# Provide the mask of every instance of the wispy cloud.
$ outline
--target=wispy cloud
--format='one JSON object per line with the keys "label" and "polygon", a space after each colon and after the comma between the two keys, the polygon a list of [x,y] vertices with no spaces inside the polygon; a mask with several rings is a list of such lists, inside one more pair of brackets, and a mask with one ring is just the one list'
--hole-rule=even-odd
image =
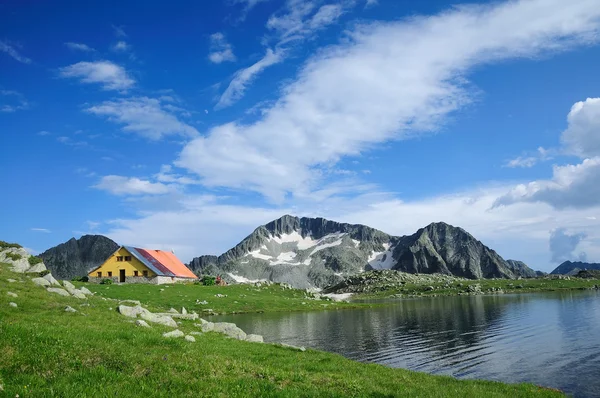
{"label": "wispy cloud", "polygon": [[45,130],[44,130],[37,132],[37,135],[42,136],[52,135],[51,134],[51,133]]}
{"label": "wispy cloud", "polygon": [[214,63],[219,64],[223,62],[229,61],[231,62],[237,60],[233,52],[231,45],[227,41],[223,33],[218,32],[210,35],[210,47],[209,60]]}
{"label": "wispy cloud", "polygon": [[193,126],[179,120],[177,113],[178,110],[185,111],[180,108],[173,110],[168,109],[157,99],[146,97],[132,97],[134,98],[119,99],[111,101],[105,101],[100,104],[89,107],[86,111],[93,114],[106,117],[109,121],[123,125],[123,131],[135,133],[143,137],[153,140],[157,140],[169,135],[179,135],[189,137],[194,137],[200,134]]}
{"label": "wispy cloud", "polygon": [[20,110],[24,110],[29,108],[30,104],[21,93],[13,90],[0,90],[0,112],[8,113],[12,113]]}
{"label": "wispy cloud", "polygon": [[131,51],[132,47],[127,42],[123,41],[118,41],[118,42],[111,46],[111,50],[115,52],[127,52]]}
{"label": "wispy cloud", "polygon": [[66,46],[70,49],[75,51],[90,52],[94,52],[97,51],[93,48],[88,46],[88,45],[81,43],[70,42],[66,42],[65,45]]}
{"label": "wispy cloud", "polygon": [[511,160],[507,161],[504,167],[513,168],[530,168],[540,162],[552,159],[555,151],[550,149],[546,149],[542,147],[539,147],[536,153],[530,156],[520,156]]}
{"label": "wispy cloud", "polygon": [[35,232],[50,233],[52,232],[48,229],[44,228],[31,228],[30,230]]}
{"label": "wispy cloud", "polygon": [[65,67],[59,69],[60,76],[67,78],[77,78],[81,83],[96,84],[101,84],[104,90],[126,90],[130,88],[135,84],[135,80],[130,76],[124,68],[109,61],[97,61],[93,62],[81,62]]}
{"label": "wispy cloud", "polygon": [[14,46],[5,41],[0,40],[0,52],[3,52],[7,54],[16,60],[22,63],[28,64],[31,63],[31,59],[24,56],[19,53],[14,47]]}
{"label": "wispy cloud", "polygon": [[118,26],[112,25],[112,28],[114,33],[116,37],[126,37],[128,36],[125,32],[122,26]]}
{"label": "wispy cloud", "polygon": [[101,178],[101,180],[95,185],[92,187],[94,188],[106,191],[114,195],[120,196],[151,195],[158,195],[165,194],[171,191],[171,189],[168,185],[158,182],[152,182],[148,180],[144,180],[134,177],[128,177],[113,175],[109,175]]}
{"label": "wispy cloud", "polygon": [[216,109],[221,109],[231,105],[242,98],[249,84],[263,71],[267,68],[282,61],[283,59],[283,51],[274,52],[274,51],[268,48],[265,56],[248,68],[242,69],[236,72],[233,79],[225,91],[221,96],[215,108]]}
{"label": "wispy cloud", "polygon": [[306,62],[295,81],[282,88],[282,95],[276,103],[264,111],[262,117],[250,124],[231,123],[215,126],[204,135],[193,140],[184,148],[176,165],[187,168],[201,176],[205,184],[255,190],[274,200],[281,201],[289,193],[303,192],[319,183],[322,165],[335,163],[344,156],[359,154],[379,143],[394,139],[405,139],[437,131],[445,122],[448,115],[470,103],[472,94],[466,81],[468,74],[477,66],[518,58],[529,58],[549,51],[556,52],[587,44],[600,27],[600,10],[595,1],[565,2],[561,0],[521,0],[482,6],[460,7],[431,17],[416,17],[406,20],[357,26],[340,45],[326,48]]}

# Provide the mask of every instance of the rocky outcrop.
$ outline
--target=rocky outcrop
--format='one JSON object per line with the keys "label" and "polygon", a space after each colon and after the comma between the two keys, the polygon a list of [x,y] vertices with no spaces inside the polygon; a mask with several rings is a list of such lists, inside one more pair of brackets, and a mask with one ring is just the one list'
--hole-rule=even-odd
{"label": "rocky outcrop", "polygon": [[577,262],[565,261],[552,271],[550,274],[575,275],[580,271],[585,270],[600,270],[600,263],[593,263]]}
{"label": "rocky outcrop", "polygon": [[47,267],[58,279],[71,279],[77,276],[85,276],[91,270],[99,266],[113,253],[118,249],[119,245],[110,239],[101,235],[85,235],[78,239],[73,238],[68,241],[46,251],[40,255]]}
{"label": "rocky outcrop", "polygon": [[6,242],[0,241],[0,263],[6,263],[11,265],[11,271],[19,273],[38,273],[46,270],[45,264],[38,258],[28,253],[25,249],[18,245],[14,244],[7,244]]}
{"label": "rocky outcrop", "polygon": [[287,215],[258,228],[238,245],[220,256],[201,256],[192,260],[189,267],[198,274],[218,274],[230,282],[253,282],[265,280],[289,284],[298,288],[324,287],[336,284],[348,277],[370,270],[395,270],[413,273],[438,273],[475,279],[480,278],[501,278],[536,277],[536,273],[520,261],[509,262],[462,229],[443,223],[433,223],[409,236],[395,237],[367,226],[341,223],[319,218],[300,218]]}
{"label": "rocky outcrop", "polygon": [[527,278],[533,278],[543,276],[546,274],[543,272],[534,270],[527,266],[524,262],[515,260],[506,260],[510,268],[515,275]]}

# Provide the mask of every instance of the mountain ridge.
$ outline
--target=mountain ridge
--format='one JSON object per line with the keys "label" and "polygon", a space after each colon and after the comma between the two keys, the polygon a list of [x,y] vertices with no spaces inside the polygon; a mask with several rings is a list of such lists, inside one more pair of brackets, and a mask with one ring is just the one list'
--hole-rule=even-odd
{"label": "mountain ridge", "polygon": [[581,270],[600,270],[600,263],[590,263],[578,261],[569,261],[567,260],[559,265],[552,271],[549,273],[552,274],[575,275]]}

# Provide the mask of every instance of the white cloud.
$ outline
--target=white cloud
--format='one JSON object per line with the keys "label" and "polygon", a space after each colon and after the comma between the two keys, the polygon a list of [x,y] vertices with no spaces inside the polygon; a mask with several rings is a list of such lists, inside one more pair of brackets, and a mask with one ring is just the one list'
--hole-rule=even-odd
{"label": "white cloud", "polygon": [[528,168],[532,167],[538,163],[543,161],[550,160],[555,152],[554,150],[550,149],[546,149],[542,147],[537,148],[537,153],[532,156],[520,156],[507,162],[503,167],[516,168]]}
{"label": "white cloud", "polygon": [[92,106],[85,110],[99,116],[103,116],[107,117],[109,121],[124,125],[123,130],[127,132],[132,132],[152,140],[157,140],[169,135],[180,135],[188,137],[193,137],[199,134],[195,128],[179,120],[176,114],[166,108],[159,100],[146,97],[132,97],[134,98],[119,99],[111,101],[105,101],[101,104]]}
{"label": "white cloud", "polygon": [[139,195],[157,195],[169,193],[171,191],[171,187],[165,184],[158,182],[152,182],[147,180],[143,180],[135,177],[128,177],[113,175],[109,175],[101,178],[101,180],[95,185],[92,187],[102,190],[104,190],[114,195],[122,196]]}
{"label": "white cloud", "polygon": [[94,52],[97,51],[93,48],[88,46],[88,45],[81,43],[68,42],[64,44],[70,49],[76,51],[90,52]]}
{"label": "white cloud", "polygon": [[44,228],[31,228],[30,230],[35,232],[50,233],[52,232],[48,229]]}
{"label": "white cloud", "polygon": [[0,40],[0,52],[4,52],[16,60],[22,63],[28,64],[31,63],[31,59],[26,57],[22,55],[12,46],[7,42],[5,41]]}
{"label": "white cloud", "polygon": [[112,28],[114,33],[116,37],[126,37],[128,36],[123,29],[122,26],[118,26],[112,25]]}
{"label": "white cloud", "polygon": [[0,90],[0,100],[1,98],[0,107],[0,112],[7,113],[12,113],[20,110],[24,110],[29,108],[30,104],[21,93],[11,90]]}
{"label": "white cloud", "polygon": [[375,6],[379,4],[378,0],[366,0],[365,7],[366,8],[367,8]]}
{"label": "white cloud", "polygon": [[47,131],[43,130],[41,132],[40,130],[37,134],[37,135],[42,136],[52,135],[51,134],[51,133]]}
{"label": "white cloud", "polygon": [[552,256],[551,261],[557,263],[561,263],[568,260],[573,260],[586,261],[588,255],[584,252],[580,252],[576,258],[574,252],[582,240],[588,236],[584,233],[577,233],[569,234],[565,228],[557,228],[551,232],[549,243],[551,254]]}
{"label": "white cloud", "polygon": [[563,133],[561,139],[563,144],[570,153],[582,157],[589,157],[600,156],[600,98],[589,98],[584,101],[577,102],[572,107],[568,115],[568,127]]}
{"label": "white cloud", "polygon": [[250,67],[237,71],[225,92],[221,95],[220,99],[215,108],[216,109],[221,109],[230,105],[242,98],[247,87],[262,71],[270,66],[281,62],[283,59],[281,50],[276,52],[268,48],[264,57]]}
{"label": "white cloud", "polygon": [[60,68],[59,72],[62,77],[73,78],[77,78],[83,83],[97,83],[102,85],[103,89],[108,90],[125,90],[131,87],[135,84],[135,80],[131,78],[124,68],[109,61],[97,61],[93,62],[80,62],[66,67]]}
{"label": "white cloud", "polygon": [[127,52],[131,51],[131,45],[124,41],[118,41],[118,42],[111,46],[111,50],[115,52]]}
{"label": "white cloud", "polygon": [[232,62],[236,60],[236,58],[232,50],[231,45],[227,41],[222,33],[218,32],[210,35],[210,49],[209,58],[211,62],[218,64],[228,61]]}
{"label": "white cloud", "polygon": [[521,0],[485,6],[460,7],[431,17],[417,17],[407,20],[358,26],[341,45],[323,49],[305,64],[296,80],[283,88],[283,95],[275,104],[266,109],[256,122],[249,124],[234,122],[214,127],[204,136],[196,138],[184,148],[177,164],[198,174],[205,184],[255,190],[275,200],[280,200],[287,194],[309,189],[319,181],[322,165],[335,163],[343,156],[359,154],[379,143],[393,139],[404,139],[438,130],[448,114],[469,103],[470,97],[465,77],[474,67],[517,57],[531,58],[547,51],[567,50],[579,44],[588,44],[599,27],[600,10],[595,0],[564,1],[560,0]]}
{"label": "white cloud", "polygon": [[322,6],[308,22],[308,26],[313,30],[320,29],[331,24],[337,20],[343,13],[343,8],[341,4],[331,4]]}

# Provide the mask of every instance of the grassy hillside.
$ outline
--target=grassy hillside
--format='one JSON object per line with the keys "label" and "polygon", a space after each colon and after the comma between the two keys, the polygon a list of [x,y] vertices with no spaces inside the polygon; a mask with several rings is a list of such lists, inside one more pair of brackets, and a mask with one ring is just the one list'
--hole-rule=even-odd
{"label": "grassy hillside", "polygon": [[[223,397],[309,397],[313,396],[340,397],[416,397],[560,397],[561,393],[526,384],[512,385],[481,381],[465,381],[350,361],[338,355],[310,350],[301,352],[273,345],[253,343],[229,339],[220,334],[208,333],[196,337],[196,342],[188,342],[182,339],[166,339],[161,335],[170,328],[153,325],[150,329],[136,327],[132,320],[115,312],[116,302],[94,297],[85,300],[58,296],[32,284],[27,277],[9,272],[6,265],[0,265],[0,396],[15,397],[137,397],[141,396],[190,397],[208,396]],[[182,321],[178,328],[187,333],[199,329],[190,321]],[[63,311],[68,304],[79,312],[70,313]],[[9,302],[17,303],[17,308],[9,306]],[[10,297],[7,292],[15,293],[18,297]],[[144,299],[132,295],[129,299]],[[9,277],[18,281],[11,283]]]}

